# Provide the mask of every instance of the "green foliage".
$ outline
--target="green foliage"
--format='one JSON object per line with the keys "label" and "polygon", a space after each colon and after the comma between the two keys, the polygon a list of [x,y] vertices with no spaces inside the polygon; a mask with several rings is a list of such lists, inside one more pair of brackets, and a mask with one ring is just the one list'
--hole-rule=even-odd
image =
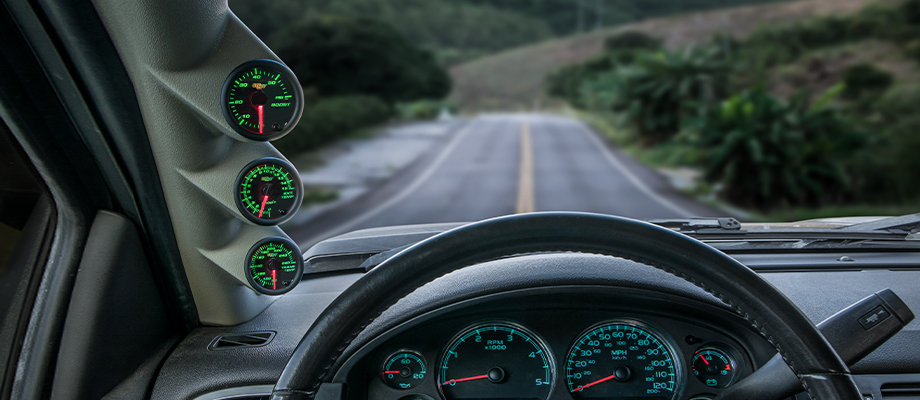
{"label": "green foliage", "polygon": [[660,40],[645,33],[636,31],[626,31],[605,39],[604,46],[606,50],[630,50],[657,49],[661,47],[661,42]]}
{"label": "green foliage", "polygon": [[305,89],[315,89],[320,97],[353,94],[372,94],[390,102],[429,98],[441,98],[450,91],[450,81],[445,70],[436,63],[430,53],[415,48],[390,27],[376,20],[327,16],[320,18],[305,20],[277,33],[275,50],[297,75]]}
{"label": "green foliage", "polygon": [[452,113],[456,112],[456,107],[449,102],[438,100],[421,100],[409,103],[402,103],[397,105],[397,113],[400,118],[404,120],[429,120],[437,118],[441,114],[442,110],[446,110]]}
{"label": "green foliage", "polygon": [[294,154],[313,149],[325,144],[348,136],[363,128],[384,122],[392,115],[393,111],[391,107],[383,101],[375,97],[364,95],[350,95],[327,98],[306,106],[301,120],[292,132],[283,138],[273,142],[278,149],[286,154]]}
{"label": "green foliage", "polygon": [[879,69],[870,64],[863,63],[848,67],[843,74],[843,82],[845,85],[844,96],[851,99],[856,99],[864,95],[871,94],[878,94],[882,92],[892,84],[893,78],[891,74],[885,71]]}
{"label": "green foliage", "polygon": [[776,0],[655,0],[600,1],[596,2],[564,0],[274,0],[229,0],[230,7],[250,28],[274,49],[277,29],[287,26],[307,17],[330,14],[359,18],[373,18],[391,25],[413,44],[432,51],[440,62],[451,65],[511,48],[552,38],[659,16],[689,11],[767,2]]}
{"label": "green foliage", "polygon": [[625,112],[636,128],[637,132],[647,145],[659,143],[677,134],[688,120],[693,120],[726,95],[728,87],[724,78],[729,67],[718,59],[718,54],[711,49],[690,49],[684,51],[641,54],[632,65],[618,68],[612,74],[593,81],[586,82],[582,88],[582,97],[594,91],[598,93],[584,101],[597,106],[607,106],[603,102],[609,100],[609,106],[618,111]]}
{"label": "green foliage", "polygon": [[815,206],[842,200],[851,195],[850,175],[841,160],[845,159],[864,142],[864,136],[854,131],[835,109],[810,106],[803,95],[796,96],[790,103],[779,100],[759,88],[738,93],[722,103],[721,107],[707,113],[699,145],[710,150],[703,160],[707,181],[722,183],[721,195],[733,203],[765,210],[783,206]]}
{"label": "green foliage", "polygon": [[920,187],[917,183],[917,171],[920,171],[920,158],[916,155],[920,146],[920,113],[916,112],[920,99],[920,85],[914,83],[893,88],[871,103],[872,107],[864,113],[874,116],[862,122],[862,128],[873,133],[869,141],[859,152],[853,155],[853,164],[859,173],[854,178],[854,185],[858,187],[861,200],[868,202],[915,202],[920,199]]}

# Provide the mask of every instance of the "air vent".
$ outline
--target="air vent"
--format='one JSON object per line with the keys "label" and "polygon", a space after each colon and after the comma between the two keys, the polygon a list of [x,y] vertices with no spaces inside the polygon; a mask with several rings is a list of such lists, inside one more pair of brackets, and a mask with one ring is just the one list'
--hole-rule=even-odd
{"label": "air vent", "polygon": [[906,383],[886,383],[881,386],[882,399],[907,400],[920,400],[920,382],[910,382]]}
{"label": "air vent", "polygon": [[221,335],[215,338],[208,347],[211,350],[218,350],[233,349],[264,346],[269,343],[276,333],[268,330],[262,332],[232,333]]}

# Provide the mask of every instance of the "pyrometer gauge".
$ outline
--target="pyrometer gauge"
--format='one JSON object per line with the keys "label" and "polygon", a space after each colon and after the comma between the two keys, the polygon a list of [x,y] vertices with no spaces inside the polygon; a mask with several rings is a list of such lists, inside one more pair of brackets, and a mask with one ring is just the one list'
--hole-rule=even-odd
{"label": "pyrometer gauge", "polygon": [[292,290],[301,280],[303,273],[303,263],[302,254],[297,244],[285,238],[274,237],[264,239],[258,242],[252,247],[247,255],[244,266],[244,271],[251,286],[258,292],[269,295],[280,295]]}
{"label": "pyrometer gauge", "polygon": [[224,84],[221,95],[221,104],[226,120],[236,132],[249,139],[261,141],[267,141],[279,138],[290,132],[299,120],[303,111],[303,92],[299,82],[291,70],[282,64],[272,60],[259,59],[244,63],[231,72]]}
{"label": "pyrometer gauge", "polygon": [[248,220],[261,225],[272,225],[281,223],[293,216],[301,204],[303,188],[298,174],[292,165],[280,159],[274,158],[262,158],[249,163],[239,174],[235,187],[235,198],[238,209]]}

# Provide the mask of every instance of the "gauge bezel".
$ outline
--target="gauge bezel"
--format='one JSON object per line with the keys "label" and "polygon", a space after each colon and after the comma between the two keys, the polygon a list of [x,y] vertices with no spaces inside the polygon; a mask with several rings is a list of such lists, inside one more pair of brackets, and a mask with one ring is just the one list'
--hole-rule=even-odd
{"label": "gauge bezel", "polygon": [[[274,296],[284,294],[294,289],[303,279],[304,264],[302,252],[299,246],[290,239],[283,237],[267,237],[256,242],[247,253],[243,265],[243,271],[251,288],[260,293]],[[253,278],[250,272],[250,262],[254,253],[258,250],[259,247],[270,242],[280,242],[287,246],[291,247],[294,251],[296,259],[296,266],[295,275],[300,277],[300,279],[295,280],[293,284],[281,290],[273,290],[261,287]]]}
{"label": "gauge bezel", "polygon": [[[422,363],[422,367],[426,370],[424,379],[428,379],[432,371],[428,368],[427,361],[419,352],[408,349],[401,349],[392,353],[383,359],[380,371],[386,371],[387,366],[391,360],[403,354],[410,354],[415,356]],[[409,390],[418,386],[412,386],[408,388],[396,388],[390,385],[385,378],[385,374],[381,374],[381,379],[386,386],[396,390]]]}
{"label": "gauge bezel", "polygon": [[[304,188],[299,173],[293,165],[285,160],[273,157],[264,157],[254,160],[249,163],[240,171],[235,180],[233,197],[239,212],[248,220],[258,225],[267,226],[278,225],[287,221],[295,215],[300,208],[302,204]],[[289,171],[296,186],[296,192],[293,205],[290,210],[285,216],[274,219],[264,219],[250,213],[245,207],[241,198],[241,185],[244,178],[251,170],[261,164],[276,164]]]}
{"label": "gauge bezel", "polygon": [[[623,318],[618,318],[596,323],[581,331],[572,341],[565,356],[562,367],[565,372],[575,348],[580,340],[588,334],[601,327],[610,325],[619,324],[631,326],[642,329],[659,340],[671,354],[674,363],[675,387],[672,395],[669,400],[674,400],[679,398],[685,388],[684,381],[686,377],[683,376],[683,362],[681,355],[678,351],[679,347],[671,336],[664,333],[664,331],[645,321],[637,319]],[[573,399],[578,398],[572,392],[568,381],[564,379],[565,390]]]}
{"label": "gauge bezel", "polygon": [[715,389],[725,389],[734,384],[740,374],[738,369],[741,365],[737,359],[736,350],[732,349],[721,343],[709,343],[700,347],[694,351],[688,364],[690,375],[705,385],[705,383],[701,382],[698,376],[692,375],[693,366],[698,355],[699,354],[704,351],[711,351],[722,354],[729,362],[732,368],[732,376],[724,386],[707,387]]}
{"label": "gauge bezel", "polygon": [[[290,133],[297,124],[302,116],[304,108],[304,99],[303,90],[295,74],[284,64],[275,60],[267,59],[255,59],[242,63],[229,73],[222,86],[220,97],[220,107],[227,123],[236,133],[248,139],[263,142],[276,140]],[[229,89],[236,76],[246,70],[256,66],[280,73],[287,84],[291,86],[296,101],[294,113],[282,130],[267,134],[258,134],[250,132],[240,126],[231,114],[228,104]]]}
{"label": "gauge bezel", "polygon": [[443,369],[444,360],[453,344],[460,338],[475,329],[486,326],[497,325],[512,328],[525,334],[541,349],[546,357],[549,367],[550,383],[546,398],[548,400],[556,389],[557,380],[556,361],[553,353],[541,336],[537,335],[531,330],[519,323],[505,320],[487,320],[471,324],[460,330],[454,335],[450,339],[438,354],[435,377],[436,377],[435,384],[441,399],[448,400],[443,389],[441,373]]}

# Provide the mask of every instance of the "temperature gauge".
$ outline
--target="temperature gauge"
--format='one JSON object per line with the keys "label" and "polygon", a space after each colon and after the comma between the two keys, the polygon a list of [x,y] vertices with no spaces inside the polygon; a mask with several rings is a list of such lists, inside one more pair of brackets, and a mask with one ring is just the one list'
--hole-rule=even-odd
{"label": "temperature gauge", "polygon": [[301,204],[302,194],[302,185],[298,174],[292,165],[282,160],[274,158],[263,158],[250,163],[242,170],[237,180],[236,191],[236,204],[241,213],[249,220],[261,225],[269,225],[282,223],[292,217]]}
{"label": "temperature gauge", "polygon": [[301,117],[303,109],[303,94],[302,89],[295,75],[285,65],[272,60],[260,59],[244,63],[231,72],[224,84],[221,97],[221,104],[226,120],[238,133],[247,138],[262,141],[274,140],[283,136],[291,131]]}
{"label": "temperature gauge", "polygon": [[724,388],[730,385],[734,380],[736,372],[736,362],[725,352],[716,348],[709,347],[698,350],[693,356],[693,361],[691,367],[692,373],[705,385],[709,387],[720,388]]}
{"label": "temperature gauge", "polygon": [[279,295],[287,292],[294,288],[301,280],[303,273],[303,258],[298,246],[286,238],[275,237],[264,239],[256,243],[250,250],[246,258],[245,267],[245,273],[251,286],[259,292],[270,295]]}
{"label": "temperature gauge", "polygon": [[393,388],[403,390],[412,388],[418,385],[427,376],[427,370],[425,362],[419,354],[409,351],[401,351],[389,356],[384,364],[381,374],[384,383]]}

